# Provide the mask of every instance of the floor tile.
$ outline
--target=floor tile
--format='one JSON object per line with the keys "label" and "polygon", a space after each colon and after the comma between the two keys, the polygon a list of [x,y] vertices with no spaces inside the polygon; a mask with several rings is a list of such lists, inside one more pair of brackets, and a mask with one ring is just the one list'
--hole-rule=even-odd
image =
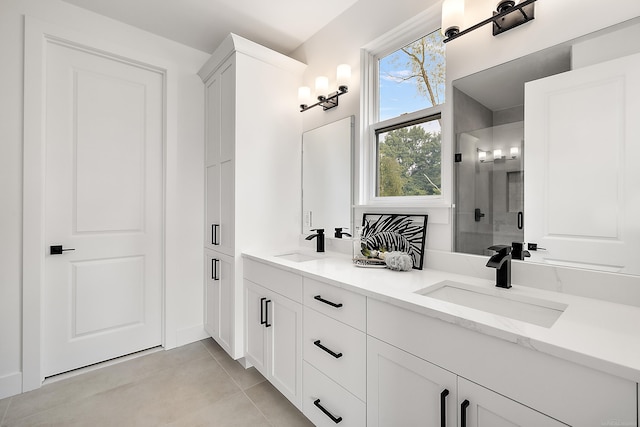
{"label": "floor tile", "polygon": [[31,416],[17,420],[5,420],[6,427],[55,425],[74,426],[78,425],[105,426],[127,425],[156,426],[177,420],[229,396],[242,393],[239,388],[212,357],[192,361],[174,369],[167,369],[134,383],[128,384],[41,412]]}
{"label": "floor tile", "polygon": [[11,399],[11,398],[0,399],[0,426],[3,420],[7,409],[10,403]]}
{"label": "floor tile", "polygon": [[274,427],[293,427],[314,426],[298,409],[273,387],[270,383],[265,381],[244,391],[248,396]]}
{"label": "floor tile", "polygon": [[265,381],[265,378],[253,367],[246,369],[237,361],[231,358],[212,338],[200,341],[209,351],[227,372],[238,384],[243,390]]}
{"label": "floor tile", "polygon": [[39,389],[16,396],[15,395],[5,417],[5,422],[16,420],[32,414],[74,402],[87,397],[132,383],[161,371],[183,364],[187,364],[199,359],[212,360],[211,355],[201,343],[197,342],[167,351],[162,351],[109,366],[53,383],[45,385]]}
{"label": "floor tile", "polygon": [[197,427],[201,426],[232,427],[273,427],[263,415],[248,398],[244,393],[239,393],[214,403],[202,409],[177,420],[167,425],[174,427]]}

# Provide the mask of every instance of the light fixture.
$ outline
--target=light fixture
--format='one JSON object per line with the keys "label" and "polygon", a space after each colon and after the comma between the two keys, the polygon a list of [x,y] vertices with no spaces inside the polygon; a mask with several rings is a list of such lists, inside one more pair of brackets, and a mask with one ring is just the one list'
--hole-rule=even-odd
{"label": "light fixture", "polygon": [[486,161],[486,157],[487,153],[484,151],[479,151],[478,154],[478,158],[481,163],[484,163]]}
{"label": "light fixture", "polygon": [[323,76],[317,77],[315,81],[315,87],[317,102],[311,105],[308,104],[311,96],[309,87],[300,87],[298,90],[298,96],[300,105],[300,111],[303,112],[317,106],[322,106],[324,111],[334,108],[338,105],[338,97],[348,92],[348,87],[351,75],[351,67],[346,64],[342,64],[337,67],[336,80],[338,88],[335,92],[328,94],[328,78]]}
{"label": "light fixture", "polygon": [[497,160],[503,159],[504,157],[502,154],[502,150],[500,149],[494,149],[493,152],[494,161]]}
{"label": "light fixture", "polygon": [[519,151],[519,147],[511,147],[510,150],[510,155],[512,159],[514,159],[518,157]]}
{"label": "light fixture", "polygon": [[534,4],[536,0],[523,0],[519,2],[512,0],[500,0],[497,5],[492,17],[470,27],[460,31],[464,12],[464,0],[444,0],[442,7],[442,33],[446,38],[442,41],[446,43],[483,26],[489,23],[493,23],[493,36],[500,34],[534,19]]}
{"label": "light fixture", "polygon": [[[509,157],[505,157],[502,149],[495,149],[491,152],[492,151],[484,151],[481,149],[477,149],[477,155],[479,163],[493,163],[497,161],[509,160],[513,160],[518,158],[520,151],[519,147],[515,146],[509,148]],[[488,154],[492,154],[492,157],[489,157]],[[491,158],[491,160],[488,159]]]}

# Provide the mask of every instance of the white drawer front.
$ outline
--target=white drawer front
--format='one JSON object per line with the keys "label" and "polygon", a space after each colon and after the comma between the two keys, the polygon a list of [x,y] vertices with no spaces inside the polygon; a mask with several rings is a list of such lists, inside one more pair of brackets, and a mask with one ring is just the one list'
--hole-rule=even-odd
{"label": "white drawer front", "polygon": [[243,274],[244,278],[300,303],[302,302],[302,276],[258,262],[245,258],[243,266]]}
{"label": "white drawer front", "polygon": [[[303,368],[304,385],[303,390],[303,414],[318,427],[333,427],[337,425],[344,427],[366,427],[366,407],[364,403],[309,364],[304,361]],[[327,413],[323,412],[322,407]],[[340,422],[336,423],[339,418]]]}
{"label": "white drawer front", "polygon": [[312,279],[304,278],[304,304],[320,312],[362,331],[366,331],[366,297],[362,295],[324,283]]}
{"label": "white drawer front", "polygon": [[362,332],[328,317],[309,308],[304,306],[303,323],[303,358],[332,379],[362,400],[366,401],[366,335]]}

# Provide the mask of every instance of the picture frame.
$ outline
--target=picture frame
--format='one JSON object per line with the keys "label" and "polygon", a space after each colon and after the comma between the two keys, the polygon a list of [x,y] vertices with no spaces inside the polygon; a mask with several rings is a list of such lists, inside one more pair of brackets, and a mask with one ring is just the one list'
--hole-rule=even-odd
{"label": "picture frame", "polygon": [[363,213],[361,237],[361,244],[370,250],[399,251],[408,253],[413,258],[413,269],[423,270],[424,253],[424,249],[426,242],[426,231],[428,219],[428,215],[424,214],[393,214]]}

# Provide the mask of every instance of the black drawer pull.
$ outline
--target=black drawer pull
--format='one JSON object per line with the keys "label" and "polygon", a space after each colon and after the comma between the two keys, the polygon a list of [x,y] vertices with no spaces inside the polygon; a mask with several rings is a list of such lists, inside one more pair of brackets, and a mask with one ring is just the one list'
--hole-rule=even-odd
{"label": "black drawer pull", "polygon": [[466,427],[466,410],[470,403],[469,401],[465,399],[461,404],[461,427]]}
{"label": "black drawer pull", "polygon": [[320,404],[320,399],[316,399],[313,404],[317,407],[335,423],[337,424],[341,422],[342,421],[342,417],[336,417],[332,414]]}
{"label": "black drawer pull", "polygon": [[314,295],[314,299],[329,305],[335,308],[340,308],[344,305],[341,303],[335,303],[322,298],[320,295],[316,295],[315,297]]}
{"label": "black drawer pull", "polygon": [[267,327],[267,328],[272,326],[273,325],[269,323],[269,312],[268,307],[269,309],[269,303],[273,302],[270,300],[266,300],[265,303],[265,327]]}
{"label": "black drawer pull", "polygon": [[326,352],[333,356],[335,358],[339,358],[343,356],[343,354],[341,353],[336,353],[326,347],[321,344],[321,340],[317,340],[315,341],[314,342],[314,346],[315,345]]}
{"label": "black drawer pull", "polygon": [[211,278],[216,281],[220,280],[220,278],[218,272],[218,268],[219,260],[217,259],[212,259],[212,276]]}
{"label": "black drawer pull", "polygon": [[449,394],[449,390],[445,389],[441,392],[440,397],[440,401],[441,423],[441,427],[446,427],[446,398]]}
{"label": "black drawer pull", "polygon": [[212,236],[211,234],[212,245],[218,245],[220,244],[218,240],[218,233],[217,233],[219,226],[219,224],[212,224]]}
{"label": "black drawer pull", "polygon": [[261,298],[260,299],[260,324],[262,325],[266,323],[266,321],[264,318],[264,302],[267,300],[265,299],[267,298],[263,297]]}

